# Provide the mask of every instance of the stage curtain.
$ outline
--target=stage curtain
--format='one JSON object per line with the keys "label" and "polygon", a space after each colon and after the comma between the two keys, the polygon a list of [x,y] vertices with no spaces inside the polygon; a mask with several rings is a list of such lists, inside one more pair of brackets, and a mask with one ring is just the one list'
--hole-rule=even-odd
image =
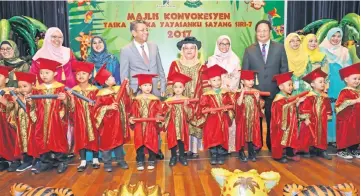
{"label": "stage curtain", "polygon": [[[67,5],[67,1],[0,1],[0,18],[3,19],[3,18],[8,19],[14,16],[23,15],[32,17],[38,20],[43,22],[47,27],[57,27],[61,29],[64,35],[64,46],[69,46],[69,29],[68,20]],[[15,41],[18,45],[21,56],[26,55],[25,49],[26,49],[25,43],[20,39],[15,39]]]}
{"label": "stage curtain", "polygon": [[295,1],[289,0],[287,3],[287,34],[301,29],[311,22],[321,19],[328,18],[339,20],[348,13],[355,13],[360,14],[360,1]]}

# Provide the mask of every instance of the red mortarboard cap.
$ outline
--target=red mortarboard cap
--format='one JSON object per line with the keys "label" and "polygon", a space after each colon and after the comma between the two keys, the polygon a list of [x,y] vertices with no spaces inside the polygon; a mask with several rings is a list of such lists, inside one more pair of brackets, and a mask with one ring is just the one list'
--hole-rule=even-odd
{"label": "red mortarboard cap", "polygon": [[55,72],[57,68],[61,66],[61,63],[59,62],[48,59],[43,58],[39,58],[35,61],[39,64],[39,69],[47,69],[52,71]]}
{"label": "red mortarboard cap", "polygon": [[17,81],[23,81],[27,82],[31,84],[35,84],[36,82],[36,75],[32,73],[20,72],[15,72],[15,75],[17,79]]}
{"label": "red mortarboard cap", "polygon": [[4,76],[6,78],[8,78],[9,74],[9,72],[14,68],[11,67],[0,65],[0,74]]}
{"label": "red mortarboard cap", "polygon": [[356,74],[360,74],[360,63],[356,63],[354,64],[349,66],[341,69],[339,70],[340,76],[342,80],[351,75]]}
{"label": "red mortarboard cap", "polygon": [[275,75],[274,75],[272,80],[277,82],[277,84],[278,86],[290,80],[291,80],[293,73],[294,72],[286,72],[284,73],[279,74]]}
{"label": "red mortarboard cap", "polygon": [[192,80],[193,79],[185,75],[178,72],[175,72],[175,73],[169,76],[168,75],[168,80],[174,82],[172,83],[178,82],[182,83],[184,85],[188,82]]}
{"label": "red mortarboard cap", "polygon": [[217,64],[216,64],[203,71],[203,74],[208,75],[206,76],[210,79],[217,76],[221,76],[223,74],[228,72],[223,68],[221,67]]}
{"label": "red mortarboard cap", "polygon": [[109,71],[106,70],[106,64],[104,64],[98,71],[98,72],[95,77],[94,80],[100,84],[100,85],[104,85],[106,80],[112,75]]}
{"label": "red mortarboard cap", "polygon": [[73,62],[72,63],[72,70],[75,72],[83,71],[89,73],[89,74],[93,71],[94,67],[94,64],[89,62],[75,61]]}
{"label": "red mortarboard cap", "polygon": [[315,79],[320,77],[324,78],[327,77],[327,74],[321,70],[320,66],[319,68],[316,69],[311,72],[302,78],[305,81],[309,83],[310,83],[315,80]]}
{"label": "red mortarboard cap", "polygon": [[157,74],[137,74],[131,77],[136,78],[138,78],[138,86],[140,86],[144,84],[150,83],[150,84],[154,83],[152,82],[152,78],[157,76]]}
{"label": "red mortarboard cap", "polygon": [[242,80],[254,80],[255,78],[255,74],[258,72],[251,70],[240,70],[241,73],[240,78]]}

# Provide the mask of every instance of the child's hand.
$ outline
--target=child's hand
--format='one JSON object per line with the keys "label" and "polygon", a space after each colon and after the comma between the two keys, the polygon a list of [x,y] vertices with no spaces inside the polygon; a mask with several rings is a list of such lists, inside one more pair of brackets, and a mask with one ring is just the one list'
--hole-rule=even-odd
{"label": "child's hand", "polygon": [[237,100],[237,105],[241,106],[239,105],[241,105],[243,101],[244,93],[245,92],[243,88],[241,91],[241,95],[240,96]]}
{"label": "child's hand", "polygon": [[308,127],[309,126],[311,122],[308,118],[307,120],[306,118],[305,123]]}
{"label": "child's hand", "polygon": [[26,102],[31,103],[32,101],[31,97],[30,99],[31,94],[28,94],[24,96],[24,97],[26,101]]}
{"label": "child's hand", "polygon": [[129,120],[130,124],[135,124],[134,120],[133,122],[134,117],[130,117]]}
{"label": "child's hand", "polygon": [[95,104],[95,102],[89,102],[90,107],[91,106],[94,106]]}
{"label": "child's hand", "polygon": [[158,123],[162,121],[160,121],[161,115],[157,114],[159,115],[156,115],[156,120],[157,118],[156,122]]}
{"label": "child's hand", "polygon": [[109,107],[108,105],[108,109],[114,110],[118,110],[118,104],[116,103],[112,103]]}
{"label": "child's hand", "polygon": [[296,106],[298,107],[300,103],[301,103],[307,98],[305,97],[300,97],[302,98],[297,98],[296,101]]}
{"label": "child's hand", "polygon": [[64,101],[66,98],[66,94],[62,92],[58,94],[58,98],[56,99]]}
{"label": "child's hand", "polygon": [[186,109],[187,109],[189,104],[189,100],[185,100],[184,104],[183,104],[185,108]]}
{"label": "child's hand", "polygon": [[0,103],[4,105],[7,105],[8,101],[2,96],[0,94]]}

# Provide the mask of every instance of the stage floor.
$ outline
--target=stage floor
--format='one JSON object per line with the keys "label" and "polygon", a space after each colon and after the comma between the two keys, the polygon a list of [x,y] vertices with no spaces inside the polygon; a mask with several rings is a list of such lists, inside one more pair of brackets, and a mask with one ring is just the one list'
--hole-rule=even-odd
{"label": "stage floor", "polygon": [[[163,190],[175,196],[191,196],[195,195],[200,196],[220,196],[220,189],[218,185],[211,175],[211,166],[205,153],[201,153],[201,158],[189,161],[188,168],[179,164],[172,168],[168,167],[170,152],[166,151],[166,160],[159,161],[154,171],[146,171],[138,172],[136,169],[134,146],[130,144],[125,147],[127,153],[126,158],[130,167],[128,170],[123,170],[117,167],[113,164],[113,172],[109,173],[105,172],[102,167],[96,171],[89,166],[85,172],[80,173],[76,170],[79,160],[77,159],[71,163],[67,171],[63,174],[57,174],[55,170],[42,173],[34,176],[29,170],[21,173],[14,173],[4,172],[0,173],[0,195],[8,195],[11,185],[19,182],[28,184],[34,187],[43,186],[72,188],[73,192],[78,196],[84,195],[99,196],[107,189],[117,189],[120,185],[128,182],[134,184],[138,181],[142,180],[148,185],[158,184]],[[332,185],[340,183],[350,182],[354,184],[359,191],[360,185],[360,159],[355,159],[348,161],[333,156],[333,160],[329,161],[319,158],[303,159],[299,162],[291,162],[287,164],[282,164],[277,162],[272,159],[267,151],[264,150],[259,154],[257,162],[242,163],[235,157],[229,157],[224,165],[220,167],[230,170],[239,169],[245,171],[252,169],[257,169],[259,173],[272,170],[280,173],[281,177],[280,183],[268,195],[281,196],[284,185],[288,183],[298,183],[304,185],[320,184],[327,185]]]}

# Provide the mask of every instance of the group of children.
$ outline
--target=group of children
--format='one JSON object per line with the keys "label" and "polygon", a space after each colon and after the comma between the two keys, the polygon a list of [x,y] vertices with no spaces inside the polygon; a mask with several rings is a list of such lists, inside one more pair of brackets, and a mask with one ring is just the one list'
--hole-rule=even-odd
{"label": "group of children", "polygon": [[[254,88],[256,72],[249,70],[242,70],[240,74],[242,89],[235,92],[227,92],[221,88],[221,75],[228,72],[216,64],[204,71],[211,89],[203,94],[198,100],[192,100],[182,95],[186,84],[192,79],[180,73],[176,73],[167,77],[173,86],[174,95],[161,102],[159,98],[152,94],[152,79],[155,74],[139,74],[131,77],[138,78],[139,93],[135,95],[128,87],[126,78],[123,85],[117,86],[114,78],[104,65],[93,78],[102,88],[98,88],[89,82],[94,68],[93,64],[85,62],[73,62],[72,66],[78,85],[67,91],[65,86],[54,79],[57,68],[62,64],[46,59],[37,59],[40,66],[39,76],[43,83],[35,85],[38,76],[30,73],[15,72],[18,83],[18,89],[9,89],[5,87],[10,69],[4,66],[0,66],[0,91],[6,92],[0,98],[0,158],[0,170],[23,171],[31,167],[34,174],[57,167],[58,173],[63,173],[68,167],[67,153],[70,151],[66,136],[70,126],[74,128],[74,152],[80,154],[81,162],[77,169],[80,173],[87,168],[86,151],[93,151],[92,167],[97,170],[100,166],[98,158],[101,150],[105,171],[112,172],[112,152],[119,167],[127,169],[128,165],[124,159],[123,145],[130,141],[130,130],[134,131],[134,144],[136,152],[137,169],[141,171],[145,169],[145,154],[149,155],[147,169],[151,170],[155,168],[156,154],[159,150],[158,136],[161,131],[167,131],[167,143],[171,153],[170,166],[174,166],[178,161],[184,166],[188,165],[185,153],[189,147],[189,123],[193,118],[198,120],[203,131],[203,146],[210,151],[210,164],[224,164],[229,142],[229,128],[234,118],[236,122],[236,147],[241,161],[256,161],[256,149],[262,148],[260,125],[264,103],[260,96],[260,92]],[[320,69],[316,69],[302,79],[311,84],[313,90],[303,97],[290,97],[292,90],[291,72],[274,76],[281,91],[275,98],[272,107],[271,137],[272,145],[272,157],[283,163],[289,159],[297,161],[299,157],[296,153],[317,151],[318,155],[330,160],[327,150],[327,120],[331,114],[330,102],[324,92],[326,74]],[[343,154],[359,156],[359,93],[357,89],[359,84],[359,64],[339,70],[347,85],[336,102],[337,122],[337,145]],[[244,152],[244,148],[248,148],[248,158]],[[25,102],[25,108],[20,106]]]}

